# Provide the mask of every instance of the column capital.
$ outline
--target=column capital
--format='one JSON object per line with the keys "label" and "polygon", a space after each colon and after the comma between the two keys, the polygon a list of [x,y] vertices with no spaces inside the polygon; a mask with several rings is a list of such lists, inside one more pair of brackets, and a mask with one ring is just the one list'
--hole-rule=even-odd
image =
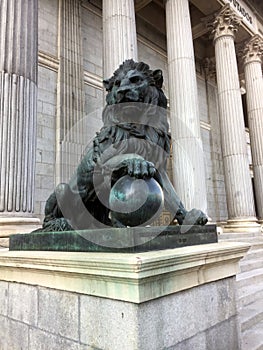
{"label": "column capital", "polygon": [[242,55],[242,57],[244,65],[256,61],[262,63],[263,45],[263,39],[257,34],[244,43]]}
{"label": "column capital", "polygon": [[242,18],[236,14],[234,10],[233,11],[229,4],[228,4],[224,6],[223,6],[220,11],[215,13],[212,15],[205,18],[204,21],[206,24],[207,28],[211,31],[211,35],[214,39],[214,41],[223,36],[230,36],[234,37],[236,33],[241,22]]}

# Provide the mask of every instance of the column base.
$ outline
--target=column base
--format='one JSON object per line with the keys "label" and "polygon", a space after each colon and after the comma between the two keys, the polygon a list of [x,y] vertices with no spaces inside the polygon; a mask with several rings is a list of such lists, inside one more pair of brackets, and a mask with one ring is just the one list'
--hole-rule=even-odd
{"label": "column base", "polygon": [[0,217],[0,238],[8,238],[10,234],[21,233],[29,233],[36,229],[40,227],[40,221],[38,218],[26,217]]}
{"label": "column base", "polygon": [[250,217],[252,218],[240,219],[231,219],[227,220],[227,222],[223,227],[223,232],[230,233],[240,233],[245,232],[243,233],[250,232],[259,232],[261,228],[260,224],[259,224],[257,219],[254,217]]}
{"label": "column base", "polygon": [[261,228],[260,227],[262,234],[263,232],[263,219],[259,219],[258,222]]}

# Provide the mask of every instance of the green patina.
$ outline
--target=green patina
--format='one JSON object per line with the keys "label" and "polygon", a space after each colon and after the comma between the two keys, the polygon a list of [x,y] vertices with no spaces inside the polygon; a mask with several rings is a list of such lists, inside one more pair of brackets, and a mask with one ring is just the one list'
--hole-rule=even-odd
{"label": "green patina", "polygon": [[176,248],[185,246],[210,243],[217,243],[216,225],[207,225],[202,227],[198,226],[187,227],[183,226],[156,227],[116,228],[111,228],[95,230],[70,231],[62,232],[36,232],[29,234],[12,235],[10,238],[10,250],[29,250],[81,252],[113,252],[130,253],[157,250]]}

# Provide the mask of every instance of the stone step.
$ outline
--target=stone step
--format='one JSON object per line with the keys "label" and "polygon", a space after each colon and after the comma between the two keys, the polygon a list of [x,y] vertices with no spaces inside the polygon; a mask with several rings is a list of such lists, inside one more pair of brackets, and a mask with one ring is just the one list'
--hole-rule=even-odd
{"label": "stone step", "polygon": [[254,270],[255,269],[259,269],[263,267],[263,256],[260,258],[254,258],[244,259],[240,261],[240,263],[241,273]]}
{"label": "stone step", "polygon": [[259,238],[247,239],[221,239],[219,236],[218,240],[220,241],[235,242],[242,242],[250,244],[251,246],[250,250],[259,249],[263,249],[263,239]]}
{"label": "stone step", "polygon": [[241,350],[263,350],[263,320],[256,325],[242,334],[241,345]]}
{"label": "stone step", "polygon": [[257,240],[262,239],[263,241],[263,233],[259,231],[255,232],[247,233],[222,233],[218,235],[218,238],[221,240],[233,240],[237,242],[239,241],[248,240]]}
{"label": "stone step", "polygon": [[239,313],[239,317],[241,326],[241,331],[243,332],[248,330],[256,325],[260,322],[263,321],[263,299],[260,299],[242,308]]}
{"label": "stone step", "polygon": [[242,308],[246,305],[250,304],[258,300],[259,299],[263,299],[263,283],[260,283],[256,285],[246,285],[240,288],[237,288],[238,305],[241,309]]}
{"label": "stone step", "polygon": [[263,232],[256,232],[254,233],[219,233],[218,236],[219,239],[228,240],[236,240],[234,241],[243,240],[262,240],[263,238]]}
{"label": "stone step", "polygon": [[[247,240],[243,239],[242,242],[250,244],[251,246],[249,250],[245,256],[241,261],[248,259],[261,258],[263,257],[263,240],[261,239],[256,239],[252,242],[251,240]],[[237,241],[233,239],[229,240],[220,240],[219,238],[219,241],[236,242],[238,242]],[[239,241],[241,241],[240,239]]]}
{"label": "stone step", "polygon": [[260,283],[263,283],[263,268],[261,267],[262,268],[255,269],[251,271],[243,272],[239,273],[236,278],[238,288],[241,288],[245,286],[252,285],[256,285]]}
{"label": "stone step", "polygon": [[246,259],[250,259],[263,258],[263,248],[257,248],[257,249],[253,247],[251,248],[250,248],[248,252],[242,260],[242,261]]}

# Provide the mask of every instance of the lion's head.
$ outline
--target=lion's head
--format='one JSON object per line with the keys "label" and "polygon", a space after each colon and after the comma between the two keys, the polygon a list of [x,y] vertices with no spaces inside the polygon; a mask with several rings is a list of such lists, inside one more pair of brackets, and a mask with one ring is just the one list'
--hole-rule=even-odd
{"label": "lion's head", "polygon": [[152,71],[148,65],[142,62],[135,62],[131,59],[125,61],[114,73],[112,77],[103,81],[105,87],[107,92],[106,101],[108,105],[112,105],[125,102],[139,102],[157,105],[164,108],[167,108],[167,100],[162,90],[163,77],[161,69]]}

